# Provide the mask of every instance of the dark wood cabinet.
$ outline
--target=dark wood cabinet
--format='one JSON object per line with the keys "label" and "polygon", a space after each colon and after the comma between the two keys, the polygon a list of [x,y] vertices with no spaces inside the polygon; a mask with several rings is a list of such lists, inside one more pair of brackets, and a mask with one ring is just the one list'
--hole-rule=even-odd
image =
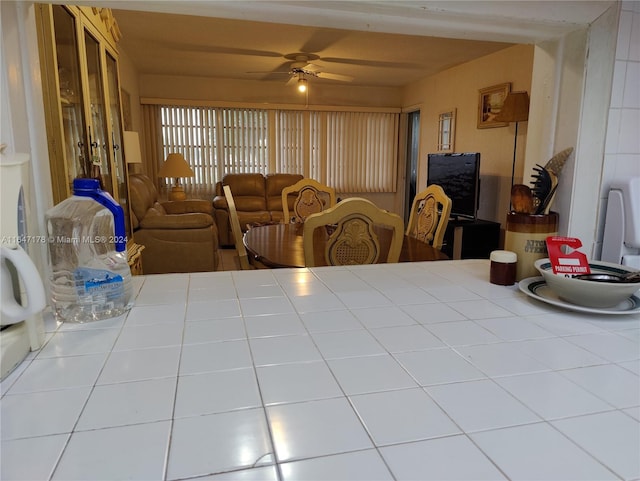
{"label": "dark wood cabinet", "polygon": [[450,220],[445,233],[442,251],[452,259],[488,259],[491,251],[498,249],[500,236],[500,223],[479,219],[473,220]]}

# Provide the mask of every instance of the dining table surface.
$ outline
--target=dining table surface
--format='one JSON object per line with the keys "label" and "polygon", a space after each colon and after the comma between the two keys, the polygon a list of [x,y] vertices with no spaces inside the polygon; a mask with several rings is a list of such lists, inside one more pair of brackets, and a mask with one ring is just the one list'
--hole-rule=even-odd
{"label": "dining table surface", "polygon": [[[256,226],[250,226],[244,235],[243,241],[249,256],[269,268],[300,267],[306,267],[303,244],[303,223],[275,223]],[[446,260],[450,258],[439,249],[405,234],[400,255],[399,262],[410,262]],[[316,265],[321,266],[326,264],[324,252],[328,235],[327,231],[322,229],[316,229],[314,233],[316,237],[314,244],[314,253],[316,261]],[[382,251],[386,252],[384,246],[387,246],[391,238],[391,229],[376,228],[376,232],[383,246]],[[378,262],[384,262],[387,254],[382,254]]]}
{"label": "dining table surface", "polygon": [[265,269],[133,276],[134,306],[124,316],[82,324],[56,322],[48,308],[45,312],[45,342],[1,381],[0,480],[262,481],[547,480],[640,480],[640,310],[632,302],[604,312],[558,303],[530,279],[508,287],[489,283],[490,260],[450,260],[334,267]]}

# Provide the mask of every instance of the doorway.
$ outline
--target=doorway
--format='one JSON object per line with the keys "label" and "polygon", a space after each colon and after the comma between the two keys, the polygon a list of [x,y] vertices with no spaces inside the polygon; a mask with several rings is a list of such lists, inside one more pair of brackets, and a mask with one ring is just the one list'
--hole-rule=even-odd
{"label": "doorway", "polygon": [[420,124],[420,111],[409,112],[407,116],[407,132],[406,155],[406,164],[405,191],[404,218],[406,224],[408,223],[411,207],[416,194],[418,160],[419,152]]}

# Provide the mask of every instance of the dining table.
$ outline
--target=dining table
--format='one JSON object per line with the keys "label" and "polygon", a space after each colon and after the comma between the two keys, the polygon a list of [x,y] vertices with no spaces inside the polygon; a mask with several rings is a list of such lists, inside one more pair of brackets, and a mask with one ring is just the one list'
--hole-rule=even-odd
{"label": "dining table", "polygon": [[[249,227],[243,238],[244,245],[248,253],[249,257],[270,268],[305,267],[305,260],[303,244],[304,223],[275,223]],[[445,260],[450,258],[440,250],[411,236],[404,235],[399,261],[404,262],[432,261]],[[318,266],[326,265],[324,250],[329,234],[325,229],[316,229],[314,233],[316,237],[314,244],[314,255]],[[376,228],[376,232],[383,247],[390,242],[391,234],[390,229]],[[384,254],[379,258],[379,263],[384,263],[386,258]]]}

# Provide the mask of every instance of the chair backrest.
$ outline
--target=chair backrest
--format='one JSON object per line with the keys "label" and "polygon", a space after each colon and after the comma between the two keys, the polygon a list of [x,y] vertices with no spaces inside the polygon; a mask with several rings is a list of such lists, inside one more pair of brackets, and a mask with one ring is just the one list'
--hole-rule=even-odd
{"label": "chair backrest", "polygon": [[[306,266],[311,267],[317,265],[313,246],[320,239],[324,241],[327,235],[324,251],[324,259],[327,265],[346,265],[379,263],[386,253],[386,262],[398,262],[402,247],[404,235],[404,222],[399,216],[381,209],[367,199],[359,198],[349,198],[322,212],[310,215],[304,223],[303,232],[303,246]],[[382,245],[374,226],[384,227],[390,234],[391,240]],[[318,227],[320,232],[316,233]]]}
{"label": "chair backrest", "polygon": [[406,235],[413,237],[421,241],[429,244],[438,249],[442,248],[445,231],[448,223],[451,210],[452,202],[439,185],[433,184],[424,190],[418,193],[414,198],[407,228]]}
{"label": "chair backrest", "polygon": [[[283,223],[289,223],[292,214],[299,221],[304,222],[309,215],[320,212],[336,204],[336,194],[334,188],[321,184],[313,179],[305,178],[288,187],[283,188],[282,193]],[[288,196],[297,193],[293,206],[292,212],[290,214]]]}
{"label": "chair backrest", "polygon": [[231,190],[228,185],[224,185],[223,188],[224,194],[228,205],[229,215],[229,220],[233,234],[236,249],[241,269],[246,270],[251,269],[247,253],[243,241],[243,235],[240,224],[235,204]]}

